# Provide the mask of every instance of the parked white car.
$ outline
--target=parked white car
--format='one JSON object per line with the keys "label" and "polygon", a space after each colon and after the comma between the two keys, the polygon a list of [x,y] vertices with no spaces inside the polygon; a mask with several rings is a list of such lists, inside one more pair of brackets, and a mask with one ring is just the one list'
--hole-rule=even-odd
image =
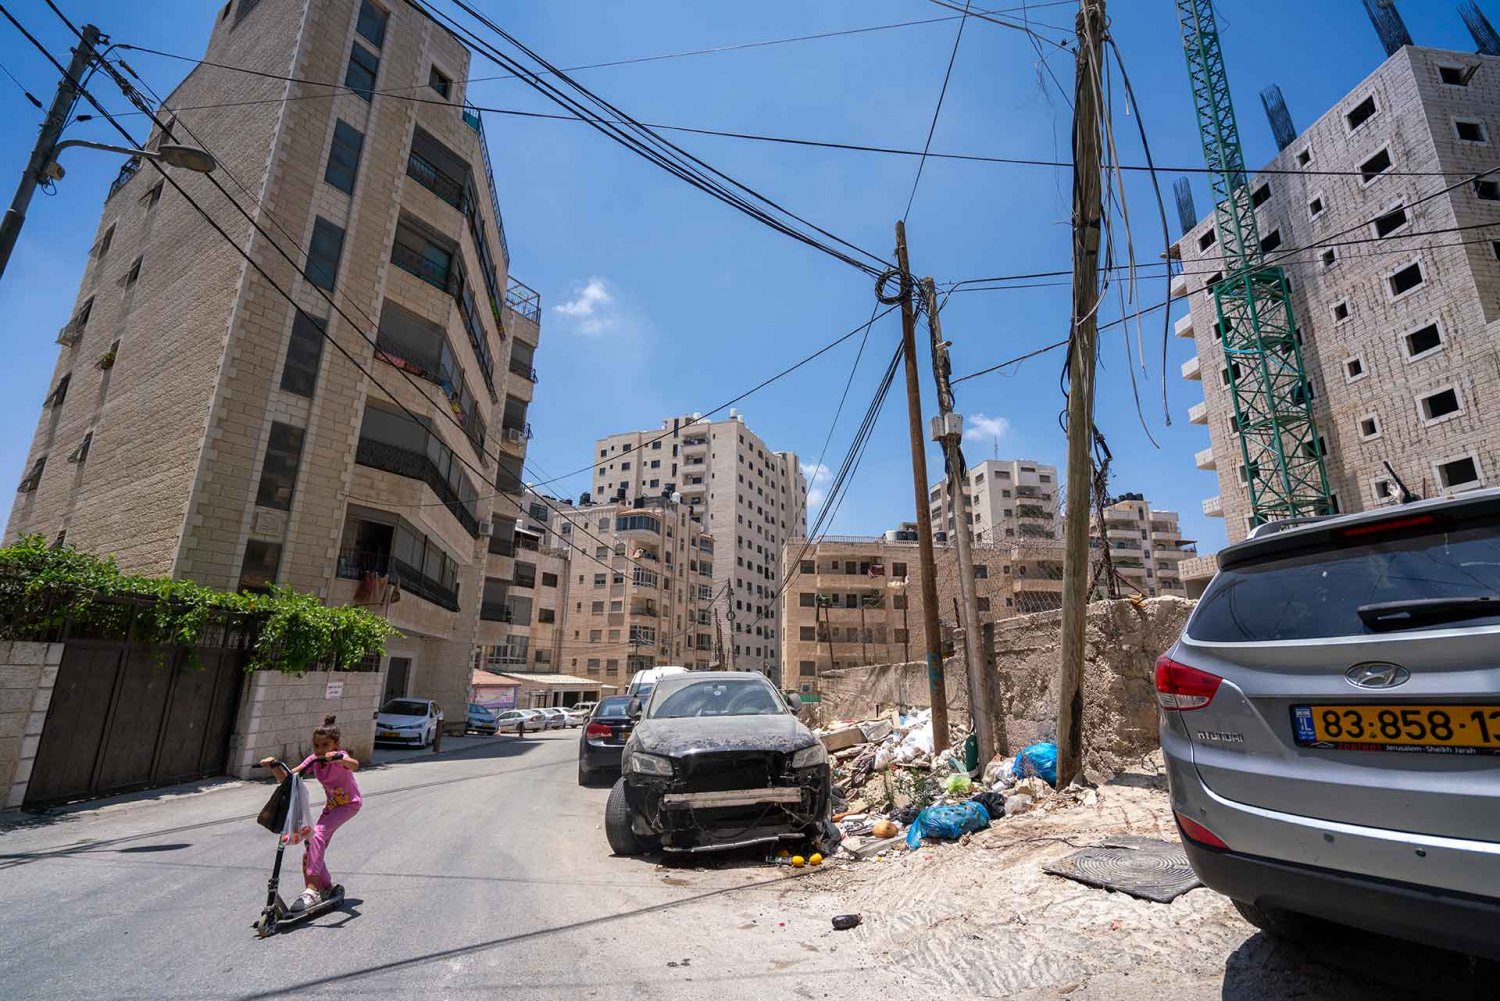
{"label": "parked white car", "polygon": [[590,710],[582,710],[576,707],[565,708],[563,712],[566,722],[567,728],[576,728],[582,726],[588,719],[590,714]]}
{"label": "parked white car", "polygon": [[536,710],[539,715],[547,720],[547,729],[560,729],[569,725],[568,715],[563,709],[555,707],[544,707]]}
{"label": "parked white car", "polygon": [[538,718],[537,710],[523,709],[511,709],[499,714],[496,721],[496,733],[518,733],[523,723],[526,729],[534,732],[539,730],[546,729],[546,720]]}
{"label": "parked white car", "polygon": [[375,740],[379,743],[404,743],[426,748],[432,743],[442,717],[442,712],[438,704],[431,700],[408,698],[391,699],[381,708],[376,717]]}

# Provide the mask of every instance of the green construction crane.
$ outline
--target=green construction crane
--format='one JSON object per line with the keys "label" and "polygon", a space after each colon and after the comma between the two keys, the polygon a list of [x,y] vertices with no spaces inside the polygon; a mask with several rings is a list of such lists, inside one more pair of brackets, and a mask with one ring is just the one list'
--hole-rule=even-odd
{"label": "green construction crane", "polygon": [[1228,371],[1234,415],[1255,524],[1302,515],[1332,513],[1324,459],[1325,446],[1315,424],[1288,282],[1283,268],[1265,264],[1255,214],[1254,198],[1247,179],[1213,8],[1213,0],[1176,0],[1192,91],[1216,204],[1215,223],[1225,276],[1211,287]]}

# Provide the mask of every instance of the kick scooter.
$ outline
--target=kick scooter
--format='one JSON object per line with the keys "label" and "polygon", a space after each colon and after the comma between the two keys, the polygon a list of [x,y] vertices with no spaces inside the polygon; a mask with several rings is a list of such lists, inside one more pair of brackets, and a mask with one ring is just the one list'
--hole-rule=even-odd
{"label": "kick scooter", "polygon": [[[279,879],[288,838],[284,833],[277,837],[277,848],[273,870],[267,884],[267,900],[259,918],[252,926],[260,938],[266,938],[284,928],[299,924],[315,916],[340,907],[344,899],[344,888],[340,885],[334,885],[323,900],[300,911],[292,911],[279,896]],[[277,759],[271,767],[280,769],[288,773],[289,781],[300,782],[301,778],[282,762]]]}

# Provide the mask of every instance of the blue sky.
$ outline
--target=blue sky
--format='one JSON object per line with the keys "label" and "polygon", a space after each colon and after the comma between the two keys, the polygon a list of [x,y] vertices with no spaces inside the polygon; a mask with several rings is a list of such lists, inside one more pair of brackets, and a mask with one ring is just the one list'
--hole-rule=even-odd
{"label": "blue sky", "polygon": [[[577,124],[490,115],[486,123],[516,277],[542,292],[545,307],[529,475],[555,476],[588,464],[596,436],[655,424],[670,414],[709,410],[870,316],[873,289],[862,273],[761,226]],[[645,122],[921,149],[958,23],[945,22],[578,72],[580,81]],[[482,0],[476,4],[557,65],[569,66],[942,16],[951,12],[920,0],[827,0],[821,3],[706,4],[684,0],[505,4]],[[67,319],[105,190],[120,164],[114,156],[74,150],[55,197],[38,196],[0,292],[7,360],[0,370],[0,483],[17,482],[55,358],[54,332]],[[913,271],[944,281],[1068,268],[1069,177],[1066,170],[929,160],[908,222]],[[1381,62],[1384,54],[1357,0],[1223,0],[1220,25],[1248,162],[1264,163],[1275,150],[1255,93],[1272,82],[1281,84],[1296,124],[1307,125]],[[1121,327],[1104,339],[1097,419],[1114,452],[1114,491],[1142,491],[1160,507],[1181,511],[1186,534],[1216,549],[1224,540],[1222,521],[1201,516],[1201,500],[1218,491],[1214,474],[1196,471],[1192,454],[1208,445],[1206,430],[1185,420],[1202,391],[1177,373],[1193,345],[1174,336],[1168,346],[1166,389],[1173,425],[1162,422],[1159,318],[1145,322],[1147,372],[1136,371],[1145,419],[1161,448],[1149,443],[1135,412]],[[917,167],[914,159],[670,133],[691,152],[851,242],[887,255]],[[1052,84],[1040,85],[1037,53],[1021,33],[973,19],[966,26],[932,147],[936,151],[1067,160],[1069,110]],[[1158,165],[1202,166],[1173,5],[1165,0],[1112,0],[1112,30],[1126,61]],[[967,451],[971,462],[998,454],[1063,464],[1059,352],[959,386],[958,409],[979,423]],[[1070,295],[1066,286],[954,295],[942,314],[956,375],[970,372],[1065,337]],[[853,341],[738,405],[768,443],[815,461],[854,358]],[[899,381],[833,531],[872,534],[913,516],[910,465]],[[62,0],[64,9],[120,41],[201,56],[218,2]],[[825,463],[836,466],[900,333],[895,314],[876,325]],[[7,185],[24,164],[40,116],[11,81],[0,77],[0,166]],[[1452,3],[1406,1],[1402,9],[1417,44],[1473,50]],[[9,25],[0,25],[0,63],[46,102],[56,75]],[[1127,187],[1139,256],[1155,261],[1162,248],[1149,186],[1136,176]],[[468,95],[476,105],[556,111],[522,82],[475,82]],[[42,4],[22,1],[15,10],[62,60],[71,39]],[[187,64],[135,53],[130,62],[159,92],[171,90]],[[1134,119],[1116,113],[1122,159],[1142,163]],[[1041,4],[1034,20],[1070,30],[1075,6]],[[1059,52],[1049,62],[1071,96],[1072,56]],[[1165,298],[1165,281],[1155,277],[1139,290],[1146,304]],[[550,488],[564,495],[588,489],[586,472]],[[85,122],[68,135],[106,140],[108,127]],[[1205,180],[1192,179],[1199,206],[1209,205]],[[473,77],[500,72],[476,57]],[[934,448],[928,456],[932,479],[942,470]],[[1112,294],[1101,317],[1120,315]]]}

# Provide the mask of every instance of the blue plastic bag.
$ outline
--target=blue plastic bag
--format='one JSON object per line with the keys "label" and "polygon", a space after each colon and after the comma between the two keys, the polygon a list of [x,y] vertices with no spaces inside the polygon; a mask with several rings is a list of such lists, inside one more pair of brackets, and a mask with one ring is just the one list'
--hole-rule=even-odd
{"label": "blue plastic bag", "polygon": [[968,832],[986,829],[990,824],[990,815],[982,804],[972,801],[962,803],[929,807],[920,811],[909,827],[906,841],[910,850],[919,847],[924,836],[953,840]]}
{"label": "blue plastic bag", "polygon": [[1029,745],[1016,756],[1013,768],[1014,776],[1019,779],[1034,775],[1040,777],[1050,785],[1056,786],[1057,776],[1057,756],[1058,750],[1056,744],[1048,742]]}

